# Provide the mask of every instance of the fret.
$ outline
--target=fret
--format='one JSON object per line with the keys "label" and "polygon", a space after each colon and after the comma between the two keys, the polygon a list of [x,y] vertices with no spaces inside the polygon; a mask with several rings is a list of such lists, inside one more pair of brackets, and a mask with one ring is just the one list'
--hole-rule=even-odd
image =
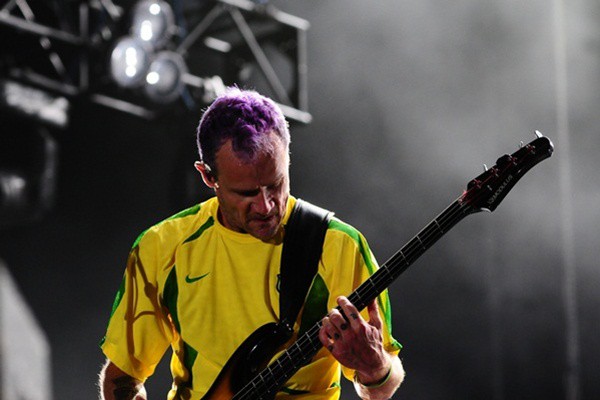
{"label": "fret", "polygon": [[257,375],[257,378],[261,380],[260,381],[259,384],[265,386],[265,387],[267,386],[267,382],[265,380],[262,375],[263,375],[262,373]]}
{"label": "fret", "polygon": [[[398,257],[402,257],[403,263],[404,265],[408,267],[410,264],[408,261],[408,260],[404,254],[403,250],[404,248],[397,252],[395,256],[392,257],[392,260],[397,258]],[[387,265],[387,262],[386,263]]]}
{"label": "fret", "polygon": [[418,238],[414,237],[411,241],[410,240],[406,247],[407,248],[407,252],[405,253],[405,257],[409,263],[410,264],[411,264],[425,251],[421,250],[420,251],[421,246],[415,242],[418,242]]}
{"label": "fret", "polygon": [[281,362],[282,362],[281,358],[277,358],[279,359],[276,359],[276,363],[278,368],[281,369],[282,369]]}
{"label": "fret", "polygon": [[440,232],[441,234],[445,234],[446,233],[443,229],[438,222],[438,218],[435,218],[437,219],[433,219],[435,220],[433,221]]}
{"label": "fret", "polygon": [[[297,350],[297,352],[300,356],[302,361],[306,360],[305,359],[304,353],[303,350],[298,342],[295,342],[290,348],[287,352],[290,352],[291,354],[291,351]],[[291,355],[289,355],[287,356],[291,358]]]}
{"label": "fret", "polygon": [[[290,354],[290,350],[288,350],[284,352],[283,356],[285,356],[289,359],[287,360],[291,361],[293,364],[294,360],[291,356]],[[293,349],[293,346],[292,347]]]}
{"label": "fret", "polygon": [[[437,220],[433,220],[430,224],[425,227],[419,234],[418,236],[421,237],[436,237],[438,238],[442,236],[444,232],[439,228],[439,223],[438,225]],[[427,239],[430,240],[432,239]]]}
{"label": "fret", "polygon": [[384,264],[380,268],[378,272],[381,271],[379,274],[384,278],[383,281],[384,288],[388,286],[388,283],[394,282],[395,278],[395,277],[391,271],[390,272],[390,267]]}
{"label": "fret", "polygon": [[275,377],[274,373],[273,372],[273,365],[272,365],[268,367],[263,371],[266,372],[269,376],[270,374],[271,379],[274,379]]}
{"label": "fret", "polygon": [[[369,286],[370,284],[371,288],[377,289],[377,287],[373,281],[372,279],[369,279],[365,281],[365,285]],[[366,287],[365,290],[368,290]]]}
{"label": "fret", "polygon": [[319,323],[314,326],[313,329],[309,330],[304,336],[309,341],[307,342],[310,350],[315,351],[319,349],[321,345],[321,343],[317,336],[320,329],[322,325],[320,321]]}
{"label": "fret", "polygon": [[[357,300],[351,301],[354,305],[358,305],[356,304],[363,306],[367,304],[363,301],[361,294],[359,292],[362,290],[364,284],[364,283],[354,292],[354,296],[353,297]],[[361,289],[361,290],[357,290],[360,289]]]}
{"label": "fret", "polygon": [[421,247],[423,251],[427,250],[427,248],[425,244],[423,242],[419,235],[418,235],[415,237],[418,242],[419,242],[420,246]]}
{"label": "fret", "polygon": [[257,389],[257,385],[255,383],[253,379],[250,383],[252,384],[252,389],[255,390]]}

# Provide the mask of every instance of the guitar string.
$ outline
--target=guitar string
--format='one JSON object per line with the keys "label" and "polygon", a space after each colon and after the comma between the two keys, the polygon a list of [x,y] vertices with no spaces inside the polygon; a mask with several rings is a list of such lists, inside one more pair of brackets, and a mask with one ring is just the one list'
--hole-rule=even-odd
{"label": "guitar string", "polygon": [[[371,282],[376,286],[391,279],[385,277],[383,273],[389,273],[389,268],[395,268],[403,264],[407,267],[412,264],[411,258],[417,253],[426,251],[422,247],[423,241],[428,242],[427,237],[436,232],[425,232],[435,223],[443,228],[439,229],[442,234],[446,232],[466,215],[462,210],[467,207],[460,203],[460,198],[464,199],[466,195],[462,195],[420,232],[402,249],[387,262],[383,264],[373,276]],[[252,392],[264,388],[268,394],[280,385],[279,381],[287,378],[285,368],[282,364],[282,360],[294,358],[296,352],[302,353],[303,348],[309,346],[311,350],[317,350],[321,345],[320,341],[314,346],[314,339],[323,324],[319,321],[268,367],[253,379],[237,393],[234,399],[246,399],[255,397],[248,397]],[[364,295],[359,293],[364,286],[359,286],[355,292],[362,303],[362,297],[375,298],[380,292],[374,287],[366,287]],[[265,381],[263,374],[272,375],[271,384]],[[420,247],[417,242],[421,243]]]}
{"label": "guitar string", "polygon": [[[376,291],[379,290],[375,284],[386,280],[384,273],[387,273],[389,282],[394,280],[440,238],[463,218],[473,212],[474,208],[472,204],[477,203],[488,194],[492,192],[492,188],[489,181],[502,175],[506,175],[508,170],[512,169],[523,162],[515,163],[515,154],[508,161],[505,168],[500,171],[496,166],[491,169],[486,178],[478,181],[475,185],[470,188],[412,239],[408,244],[397,253],[380,268],[384,270],[380,277],[376,276],[370,281]],[[535,147],[530,144],[521,149],[522,153],[535,154]],[[390,272],[390,268],[394,271],[400,264],[404,264],[404,268],[397,272]],[[361,286],[355,291],[360,299],[360,292]],[[488,193],[481,191],[481,187],[487,189]],[[372,294],[368,292],[364,295],[369,298]],[[463,213],[459,216],[455,213]],[[475,190],[475,194],[471,193]]]}
{"label": "guitar string", "polygon": [[[404,269],[411,265],[424,252],[463,218],[472,213],[474,209],[473,204],[479,201],[492,191],[489,181],[502,175],[506,175],[507,170],[514,168],[518,163],[507,163],[505,169],[500,171],[495,167],[489,173],[487,177],[470,188],[412,239],[404,248],[381,267],[384,272],[374,275],[372,279],[367,280],[373,287],[365,287],[361,285],[354,293],[362,303],[361,307],[365,305],[361,298],[362,290],[366,292],[362,296],[373,299],[386,288],[380,288],[380,283],[387,283],[392,281],[404,271],[402,270],[394,275],[388,269],[397,267],[401,264],[405,264]],[[302,338],[295,344],[297,345],[289,349],[288,357],[297,348],[302,348]],[[523,151],[535,155],[535,147],[529,145]],[[320,324],[312,330],[318,332]],[[310,341],[312,346],[312,337],[305,335]],[[481,191],[482,186],[490,192]],[[513,155],[509,161],[515,161]],[[386,278],[385,273],[390,277]]]}
{"label": "guitar string", "polygon": [[[350,296],[358,297],[359,302],[363,303],[361,296],[372,300],[386,288],[379,289],[380,285],[394,280],[440,238],[465,217],[472,213],[473,208],[471,204],[486,196],[485,189],[482,193],[481,188],[488,188],[488,180],[493,179],[493,167],[485,180],[467,190],[414,237],[410,241],[379,268],[367,282],[372,282],[370,287],[359,286]],[[322,325],[320,320],[306,332],[289,348],[282,353],[277,359],[243,387],[233,398],[238,399],[255,399],[255,397],[250,397],[255,390],[259,389],[259,385],[263,385],[269,394],[280,386],[284,379],[288,379],[299,367],[299,363],[294,363],[295,352],[300,352],[302,362],[309,356],[307,351],[316,352],[321,346],[320,340],[315,346],[314,342]],[[389,269],[395,269],[403,265],[403,268],[395,277]],[[262,374],[268,374],[272,376],[271,383],[266,382]],[[291,362],[290,367],[282,366],[286,359]],[[496,172],[500,175],[505,173],[507,169],[512,168],[509,164],[504,171]],[[474,195],[470,196],[473,190],[479,191]],[[285,368],[294,368],[286,373]],[[359,292],[363,291],[367,292],[361,295]]]}
{"label": "guitar string", "polygon": [[[380,293],[375,286],[392,279],[384,277],[384,272],[390,274],[389,269],[403,264],[407,267],[412,264],[411,260],[415,255],[414,253],[424,252],[427,246],[423,250],[423,242],[428,242],[428,238],[436,231],[427,232],[429,227],[433,227],[433,222],[443,228],[438,229],[442,235],[466,215],[463,210],[468,207],[460,203],[460,199],[466,197],[463,195],[430,223],[420,232],[402,249],[387,262],[378,269],[379,274],[375,273],[369,281],[373,283],[373,287],[366,287],[364,295],[359,293],[364,286],[359,286],[355,292],[362,303],[362,297],[373,298]],[[320,321],[300,338],[271,365],[249,382],[234,398],[246,399],[254,391],[264,388],[268,394],[280,386],[280,380],[287,379],[291,371],[286,373],[284,364],[286,359],[293,361],[296,350],[301,353],[303,348],[310,346],[313,351],[318,349],[321,345],[320,340],[317,346],[313,345],[314,338],[322,325]],[[264,374],[272,375],[271,384],[265,382]],[[295,367],[292,361],[291,368]]]}
{"label": "guitar string", "polygon": [[[382,269],[390,276],[389,281],[394,280],[399,274],[393,276],[388,267],[397,268],[401,264],[405,264],[405,269],[413,263],[417,259],[440,238],[462,219],[471,213],[474,208],[472,204],[478,202],[488,194],[484,191],[481,191],[481,187],[487,189],[491,194],[492,188],[489,181],[502,175],[506,175],[507,171],[523,163],[523,159],[520,163],[513,162],[518,158],[522,157],[524,153],[535,154],[535,146],[529,144],[508,158],[506,166],[502,171],[496,165],[488,171],[488,176],[483,179],[477,181],[472,187],[467,189],[463,194],[441,213],[421,231],[403,248],[395,254],[392,258],[382,265]],[[369,281],[374,284],[380,277],[374,277],[374,279]],[[381,278],[385,279],[382,272]],[[359,292],[360,287],[354,292]]]}
{"label": "guitar string", "polygon": [[[384,271],[379,274],[375,273],[370,281],[374,284],[373,287],[366,287],[364,294],[360,294],[361,285],[355,292],[362,302],[362,297],[375,298],[381,291],[377,289],[380,284],[394,279],[386,278],[383,272],[389,273],[389,269],[404,264],[408,267],[414,260],[410,261],[415,255],[414,253],[424,252],[430,245],[422,249],[423,243],[429,241],[431,235],[437,233],[428,228],[434,227],[433,223],[439,226],[438,230],[442,235],[466,215],[463,210],[468,207],[458,202],[465,195],[463,195],[430,223],[420,232],[402,249],[386,263],[382,264],[378,271]],[[286,369],[284,364],[286,359],[292,361],[297,357],[295,353],[306,354],[303,350],[308,346],[312,350],[317,350],[321,345],[320,340],[316,347],[313,342],[322,325],[320,321],[300,338],[271,365],[249,382],[234,398],[245,399],[253,391],[264,387],[266,391],[270,392],[279,386],[278,380],[286,379],[289,374],[284,371],[277,371]],[[263,374],[270,374],[273,379],[270,385],[265,381]],[[401,255],[404,260],[399,260]]]}

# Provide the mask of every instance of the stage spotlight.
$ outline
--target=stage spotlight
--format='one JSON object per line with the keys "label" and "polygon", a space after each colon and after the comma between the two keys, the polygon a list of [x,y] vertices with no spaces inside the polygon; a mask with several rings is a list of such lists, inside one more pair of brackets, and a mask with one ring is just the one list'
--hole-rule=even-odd
{"label": "stage spotlight", "polygon": [[186,65],[182,57],[177,53],[169,51],[164,51],[157,54],[155,58],[150,65],[146,78],[145,92],[149,98],[158,103],[167,103],[173,101],[180,95],[183,85],[183,76],[187,71]]}
{"label": "stage spotlight", "polygon": [[137,3],[133,11],[132,32],[133,35],[150,44],[156,49],[161,47],[167,42],[175,24],[173,11],[168,3],[158,0],[144,0]]}
{"label": "stage spotlight", "polygon": [[111,75],[118,85],[124,87],[128,88],[137,86],[142,83],[148,71],[150,60],[150,50],[147,44],[134,37],[124,37],[118,41],[113,50],[111,55],[110,66]]}
{"label": "stage spotlight", "polygon": [[[31,36],[26,43],[42,46],[4,46],[0,52],[0,79],[0,107],[7,106],[37,120],[61,127],[67,126],[71,99],[84,99],[150,120],[172,110],[163,104],[151,104],[150,97],[156,102],[163,103],[173,100],[181,93],[186,111],[195,112],[197,105],[210,102],[225,84],[254,88],[273,98],[281,107],[287,118],[309,124],[307,85],[307,39],[308,21],[281,11],[267,0],[215,0],[205,1],[183,0],[50,0],[0,0],[0,31],[0,42],[7,44],[19,43],[24,38]],[[166,49],[182,55],[173,57],[155,57]],[[55,4],[55,15],[46,15],[46,3]],[[9,78],[24,86],[26,91],[10,83],[1,83]],[[151,71],[149,65],[156,59]],[[2,96],[4,91],[12,97]]]}

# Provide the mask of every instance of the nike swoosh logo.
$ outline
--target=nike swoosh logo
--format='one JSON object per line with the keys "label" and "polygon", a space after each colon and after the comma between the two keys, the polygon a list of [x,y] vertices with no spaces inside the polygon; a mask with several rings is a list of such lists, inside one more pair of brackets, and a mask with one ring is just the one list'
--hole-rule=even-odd
{"label": "nike swoosh logo", "polygon": [[188,283],[193,283],[199,280],[200,280],[208,275],[209,275],[210,272],[203,275],[197,277],[193,277],[193,278],[189,276],[189,274],[185,277],[185,281]]}

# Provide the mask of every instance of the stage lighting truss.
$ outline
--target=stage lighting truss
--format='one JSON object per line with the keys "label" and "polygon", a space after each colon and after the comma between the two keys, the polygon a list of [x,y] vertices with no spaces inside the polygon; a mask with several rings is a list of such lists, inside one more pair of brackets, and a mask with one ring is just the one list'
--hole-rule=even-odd
{"label": "stage lighting truss", "polygon": [[[308,123],[313,119],[308,111],[306,47],[307,21],[281,11],[265,1],[233,0],[147,0],[114,2],[110,0],[0,0],[0,91],[5,92],[7,87],[25,94],[37,93],[35,98],[46,96],[49,103],[63,105],[63,114],[69,110],[65,100],[83,99],[148,119],[152,119],[171,112],[184,110],[196,113],[230,85],[255,89],[273,98],[291,120]],[[42,120],[43,112],[29,110],[29,115]],[[21,98],[20,104],[32,104],[25,98]]]}

